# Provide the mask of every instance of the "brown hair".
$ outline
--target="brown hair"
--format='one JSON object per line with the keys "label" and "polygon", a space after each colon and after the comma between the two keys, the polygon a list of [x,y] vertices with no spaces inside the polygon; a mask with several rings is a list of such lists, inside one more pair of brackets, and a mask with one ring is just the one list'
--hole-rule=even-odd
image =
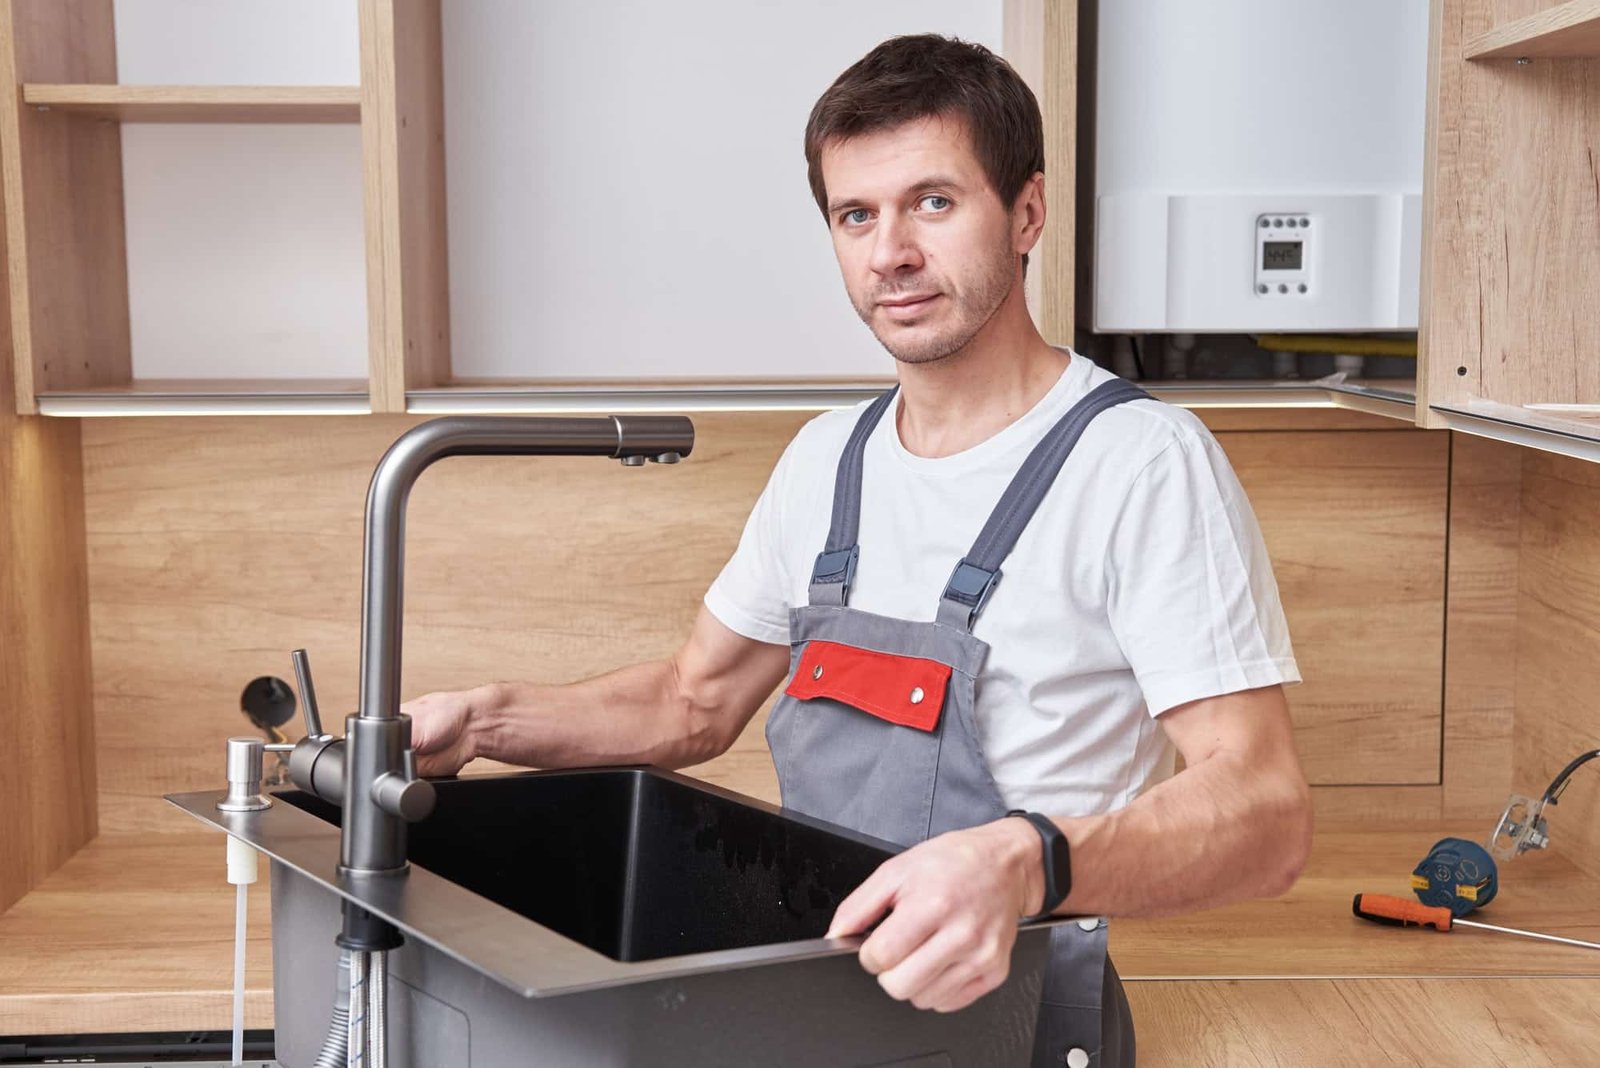
{"label": "brown hair", "polygon": [[891,37],[843,72],[818,100],[807,122],[804,144],[810,186],[820,210],[827,216],[827,194],[821,168],[821,150],[830,141],[845,140],[936,115],[957,115],[965,120],[975,153],[990,184],[1008,211],[1032,174],[1044,171],[1042,116],[1034,94],[1010,65],[982,45],[931,34]]}

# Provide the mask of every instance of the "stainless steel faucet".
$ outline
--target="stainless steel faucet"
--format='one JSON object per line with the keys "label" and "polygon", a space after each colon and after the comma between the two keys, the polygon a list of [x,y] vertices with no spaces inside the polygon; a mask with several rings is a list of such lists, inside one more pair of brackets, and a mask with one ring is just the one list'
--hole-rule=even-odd
{"label": "stainless steel faucet", "polygon": [[432,785],[416,776],[409,717],[400,714],[401,640],[405,509],[411,488],[423,471],[442,458],[465,455],[607,456],[633,467],[647,462],[673,463],[692,452],[694,433],[690,420],[680,416],[613,416],[605,417],[447,417],[424,422],[400,437],[381,458],[371,481],[366,508],[359,711],[346,719],[346,736],[341,741],[323,733],[304,651],[296,652],[295,665],[307,720],[307,737],[296,744],[290,758],[290,777],[297,787],[342,806],[341,871],[354,874],[402,872],[406,867],[406,824],[426,817],[435,805]]}

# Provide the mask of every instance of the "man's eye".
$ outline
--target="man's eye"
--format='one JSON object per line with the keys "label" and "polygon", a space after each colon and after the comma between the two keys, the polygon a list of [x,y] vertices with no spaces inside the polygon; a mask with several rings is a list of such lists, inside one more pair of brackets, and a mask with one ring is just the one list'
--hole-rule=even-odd
{"label": "man's eye", "polygon": [[921,203],[928,206],[931,210],[938,211],[945,210],[951,203],[948,198],[937,194],[930,194],[922,199]]}
{"label": "man's eye", "polygon": [[846,213],[843,217],[844,221],[849,224],[858,225],[866,221],[867,211],[864,209],[855,209]]}

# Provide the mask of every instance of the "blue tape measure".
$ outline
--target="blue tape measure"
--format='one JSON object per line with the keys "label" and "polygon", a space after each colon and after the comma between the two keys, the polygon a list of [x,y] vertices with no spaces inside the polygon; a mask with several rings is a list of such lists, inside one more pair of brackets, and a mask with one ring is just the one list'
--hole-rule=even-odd
{"label": "blue tape measure", "polygon": [[1445,838],[1436,843],[1428,854],[1412,872],[1411,885],[1422,904],[1434,907],[1448,907],[1454,917],[1461,917],[1490,902],[1498,891],[1497,867],[1493,859],[1484,847],[1474,842],[1458,838]]}

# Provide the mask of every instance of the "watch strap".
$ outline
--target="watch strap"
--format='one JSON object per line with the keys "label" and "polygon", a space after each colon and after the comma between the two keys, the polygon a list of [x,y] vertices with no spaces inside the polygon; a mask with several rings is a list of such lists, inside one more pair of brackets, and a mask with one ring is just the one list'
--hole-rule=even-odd
{"label": "watch strap", "polygon": [[1044,878],[1044,892],[1041,910],[1029,920],[1046,917],[1069,895],[1071,887],[1070,858],[1064,865],[1066,877],[1064,882],[1056,877],[1055,859],[1058,854],[1066,858],[1069,847],[1067,839],[1054,822],[1042,814],[1018,809],[1006,812],[1007,817],[1022,817],[1032,824],[1043,840],[1042,863]]}

